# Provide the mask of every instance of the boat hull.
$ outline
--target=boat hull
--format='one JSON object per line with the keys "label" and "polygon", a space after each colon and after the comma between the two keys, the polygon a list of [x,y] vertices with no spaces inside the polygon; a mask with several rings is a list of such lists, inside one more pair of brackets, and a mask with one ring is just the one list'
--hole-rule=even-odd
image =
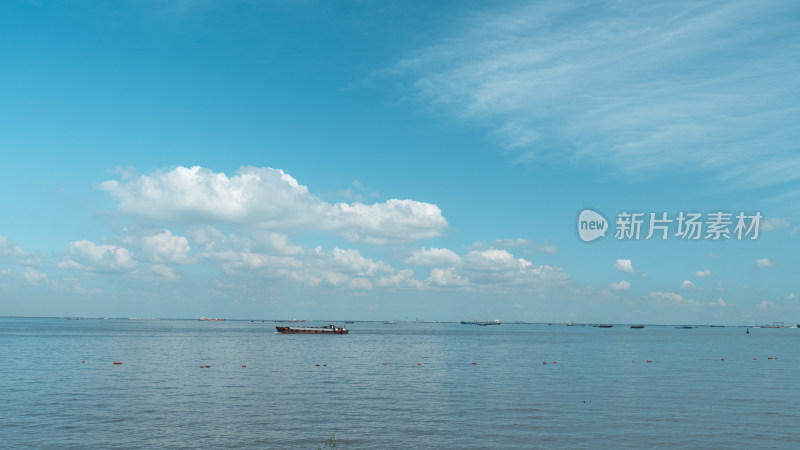
{"label": "boat hull", "polygon": [[343,327],[286,327],[276,326],[277,332],[283,334],[348,334],[350,331]]}

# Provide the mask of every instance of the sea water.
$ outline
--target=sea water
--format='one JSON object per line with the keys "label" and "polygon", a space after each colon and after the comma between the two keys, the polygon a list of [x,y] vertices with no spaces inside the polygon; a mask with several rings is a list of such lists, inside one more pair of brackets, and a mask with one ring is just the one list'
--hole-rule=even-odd
{"label": "sea water", "polygon": [[747,329],[740,327],[677,329],[671,326],[648,326],[643,329],[523,324],[484,326],[437,323],[353,323],[349,335],[277,335],[273,321],[238,321],[0,318],[0,447],[9,448],[321,448],[332,435],[339,448],[614,448],[652,447],[765,448],[795,447],[800,437],[800,329]]}

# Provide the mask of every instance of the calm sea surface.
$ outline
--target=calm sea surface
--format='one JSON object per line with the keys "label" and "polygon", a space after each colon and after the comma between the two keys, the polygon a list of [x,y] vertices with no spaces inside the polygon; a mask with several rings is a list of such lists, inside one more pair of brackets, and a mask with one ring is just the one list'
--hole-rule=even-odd
{"label": "calm sea surface", "polygon": [[350,335],[276,335],[274,322],[202,322],[195,320],[83,320],[0,318],[0,448],[98,447],[103,448],[319,448],[332,435],[352,448],[617,448],[621,447],[790,448],[800,444],[800,329],[752,329],[749,335],[739,327],[679,329],[649,325],[644,329],[508,324],[484,327],[456,324],[350,323]]}

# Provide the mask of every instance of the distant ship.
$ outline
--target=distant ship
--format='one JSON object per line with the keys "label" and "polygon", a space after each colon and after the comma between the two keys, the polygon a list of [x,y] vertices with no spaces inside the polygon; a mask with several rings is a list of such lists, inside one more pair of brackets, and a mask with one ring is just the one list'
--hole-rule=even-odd
{"label": "distant ship", "polygon": [[210,318],[200,317],[199,320],[202,321],[224,321],[227,319],[221,318]]}
{"label": "distant ship", "polygon": [[495,321],[476,321],[478,320],[462,321],[459,323],[463,324],[470,324],[482,326],[495,325],[501,325],[501,321],[498,319],[493,320]]}
{"label": "distant ship", "polygon": [[339,327],[334,324],[332,324],[322,327],[286,327],[276,326],[277,332],[283,334],[348,334],[349,332],[345,326]]}

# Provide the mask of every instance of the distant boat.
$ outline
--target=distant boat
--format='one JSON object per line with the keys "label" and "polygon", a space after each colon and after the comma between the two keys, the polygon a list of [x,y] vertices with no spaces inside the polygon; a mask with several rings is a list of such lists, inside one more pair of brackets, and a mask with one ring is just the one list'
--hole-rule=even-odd
{"label": "distant boat", "polygon": [[346,324],[350,324],[354,323],[354,321],[345,321]]}
{"label": "distant boat", "polygon": [[611,328],[614,326],[612,325],[603,324],[601,325],[593,325],[593,327],[604,328]]}
{"label": "distant boat", "polygon": [[635,329],[641,329],[645,328],[644,325],[633,325],[631,326],[630,327],[630,328]]}
{"label": "distant boat", "polygon": [[200,317],[199,320],[202,321],[224,321],[227,319],[221,318],[210,318]]}
{"label": "distant boat", "polygon": [[501,321],[498,319],[493,320],[495,321],[480,321],[476,320],[464,321],[459,322],[462,324],[469,324],[482,326],[495,325],[501,325]]}
{"label": "distant boat", "polygon": [[286,327],[276,326],[277,332],[283,334],[348,334],[348,331],[346,327],[339,327],[334,324],[332,324],[322,327]]}
{"label": "distant boat", "polygon": [[725,325],[710,325],[710,327],[725,327]]}
{"label": "distant boat", "polygon": [[567,326],[574,326],[574,323],[572,321],[568,321],[566,325]]}
{"label": "distant boat", "polygon": [[293,318],[292,321],[292,322],[296,323],[307,322],[307,320],[303,319],[297,319]]}
{"label": "distant boat", "polygon": [[691,329],[696,328],[695,326],[675,326],[676,329]]}
{"label": "distant boat", "polygon": [[389,320],[382,323],[387,324],[398,324],[401,322],[398,320]]}

